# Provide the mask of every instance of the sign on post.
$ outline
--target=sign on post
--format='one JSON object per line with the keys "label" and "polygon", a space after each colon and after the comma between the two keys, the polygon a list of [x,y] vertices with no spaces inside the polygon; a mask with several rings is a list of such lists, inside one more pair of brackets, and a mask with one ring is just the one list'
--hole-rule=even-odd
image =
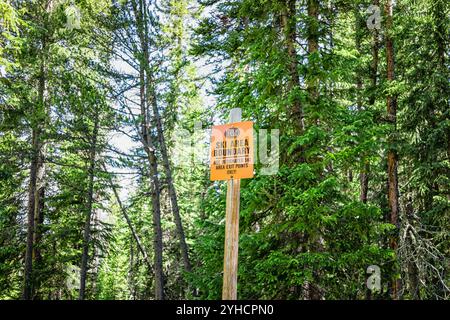
{"label": "sign on post", "polygon": [[246,122],[241,122],[241,108],[236,108],[231,110],[230,115],[230,124],[216,126],[212,127],[211,142],[210,167],[210,176],[211,180],[227,180],[226,214],[225,227],[224,263],[222,300],[237,300],[237,294],[238,249],[239,237],[239,218],[240,196],[240,179],[253,177],[254,150],[253,133],[253,123],[248,121]]}
{"label": "sign on post", "polygon": [[253,122],[248,121],[244,122],[238,122],[222,125],[212,127],[211,143],[210,172],[211,180],[225,180],[251,178],[253,177],[253,153],[254,149],[253,142]]}

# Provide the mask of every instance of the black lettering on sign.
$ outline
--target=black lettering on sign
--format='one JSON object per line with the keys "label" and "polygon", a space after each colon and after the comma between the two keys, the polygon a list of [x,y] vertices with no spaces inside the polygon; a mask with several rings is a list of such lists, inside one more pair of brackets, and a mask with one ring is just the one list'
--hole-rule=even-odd
{"label": "black lettering on sign", "polygon": [[240,132],[241,131],[237,128],[230,128],[225,131],[225,135],[227,138],[231,138],[239,136]]}

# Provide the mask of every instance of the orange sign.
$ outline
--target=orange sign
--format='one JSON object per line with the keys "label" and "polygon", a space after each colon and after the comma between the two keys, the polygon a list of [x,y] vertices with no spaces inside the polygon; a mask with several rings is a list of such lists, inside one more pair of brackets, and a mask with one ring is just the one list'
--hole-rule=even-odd
{"label": "orange sign", "polygon": [[254,151],[253,136],[253,122],[247,121],[227,124],[223,125],[213,126],[211,137],[210,172],[210,180],[223,180],[253,178]]}

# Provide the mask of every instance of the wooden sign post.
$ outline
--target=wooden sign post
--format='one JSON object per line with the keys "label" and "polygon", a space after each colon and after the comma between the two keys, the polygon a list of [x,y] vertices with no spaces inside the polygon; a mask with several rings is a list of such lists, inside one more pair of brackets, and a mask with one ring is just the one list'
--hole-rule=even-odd
{"label": "wooden sign post", "polygon": [[253,178],[253,156],[254,152],[253,145],[253,122],[241,122],[241,108],[236,108],[231,110],[230,115],[230,124],[213,127],[211,138],[211,160],[210,164],[211,174],[211,180],[227,180],[226,213],[225,235],[224,258],[223,283],[222,300],[237,300],[237,294],[238,251],[239,235],[239,219],[240,197],[240,178]]}

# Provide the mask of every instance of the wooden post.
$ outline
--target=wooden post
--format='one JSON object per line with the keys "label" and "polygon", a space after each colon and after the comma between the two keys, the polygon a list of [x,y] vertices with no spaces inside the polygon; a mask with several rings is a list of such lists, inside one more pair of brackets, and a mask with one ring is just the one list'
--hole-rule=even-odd
{"label": "wooden post", "polygon": [[[240,191],[240,179],[232,179],[227,181],[226,213],[225,238],[224,255],[223,287],[222,296],[223,300],[237,300],[237,283],[238,261],[239,226]],[[241,121],[241,108],[235,108],[230,111],[230,122],[232,123]]]}

